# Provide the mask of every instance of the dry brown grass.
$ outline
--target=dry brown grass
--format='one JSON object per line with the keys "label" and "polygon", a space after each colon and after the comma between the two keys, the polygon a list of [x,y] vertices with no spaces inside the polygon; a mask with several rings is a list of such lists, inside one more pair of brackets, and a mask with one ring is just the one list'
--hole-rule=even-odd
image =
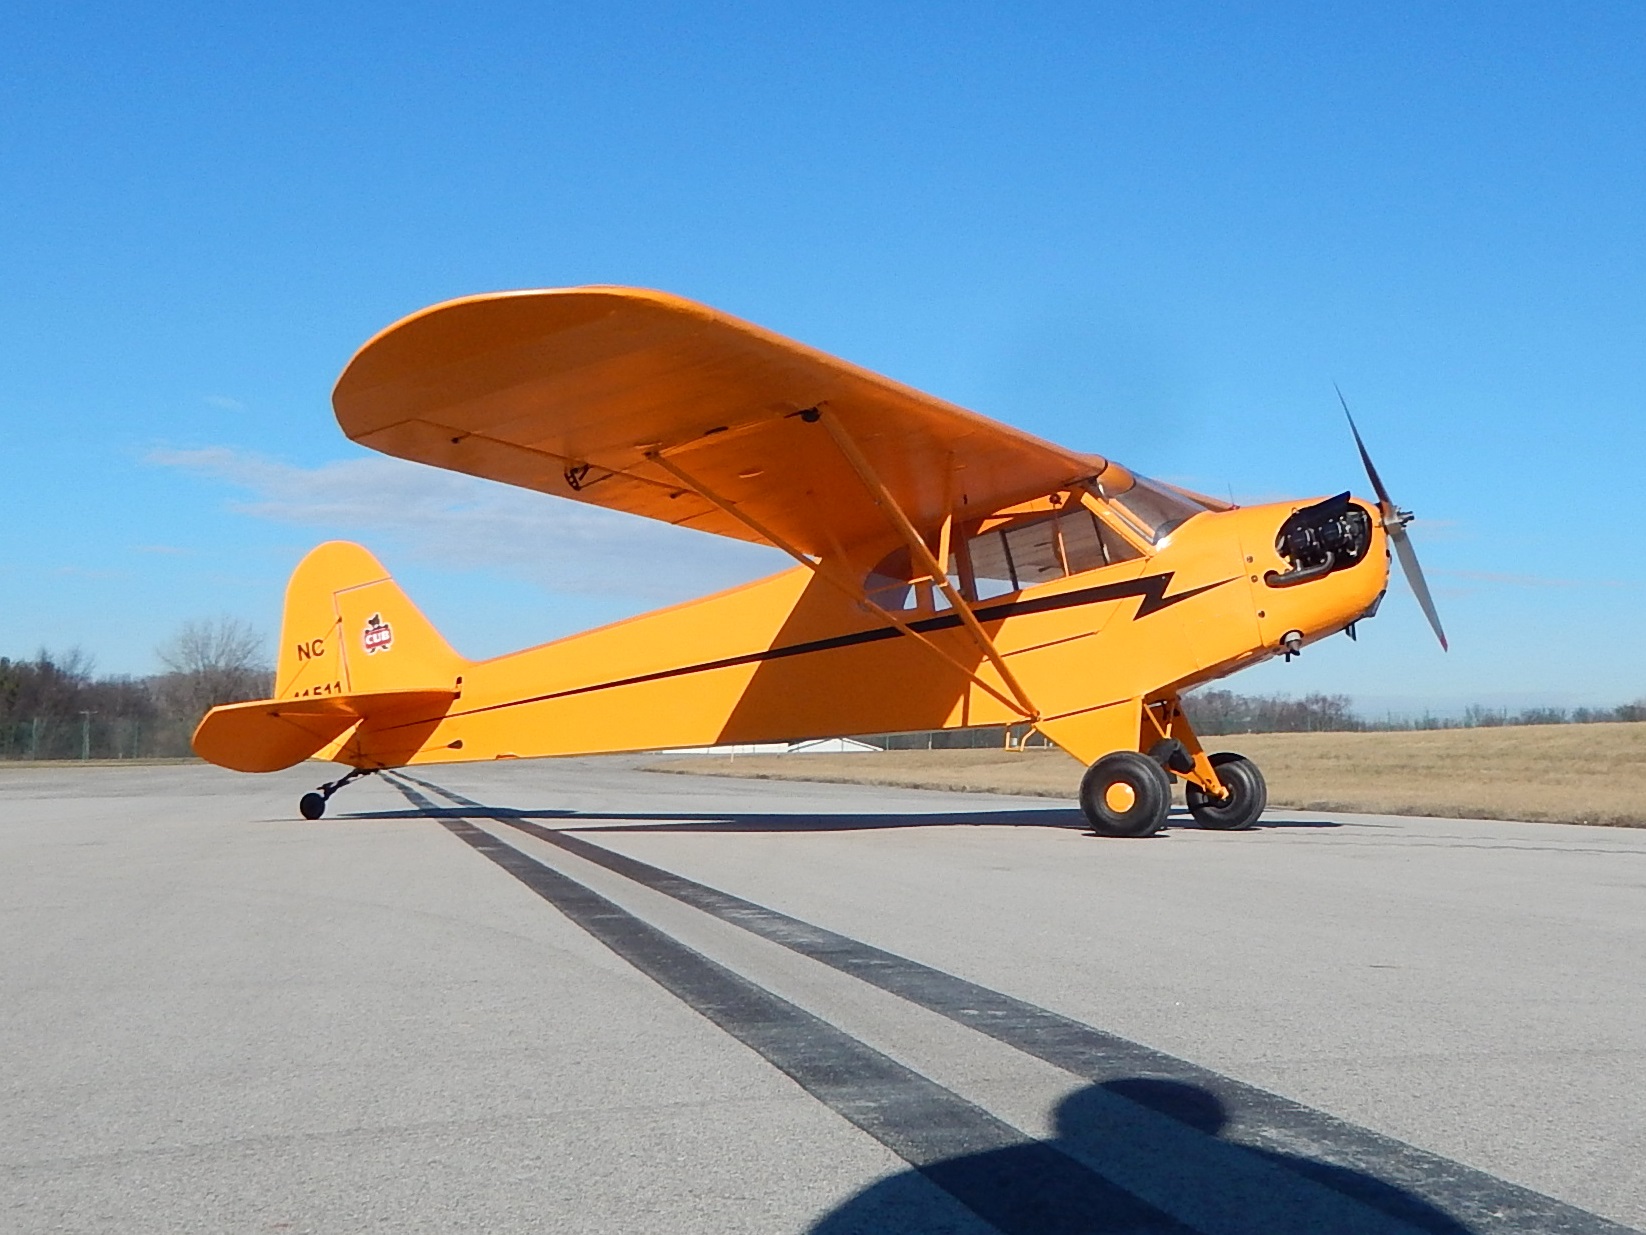
{"label": "dry brown grass", "polygon": [[[1291,808],[1637,826],[1646,826],[1646,722],[1385,733],[1261,734],[1211,739],[1210,748],[1237,750],[1258,762],[1269,782],[1271,805]],[[1074,798],[1083,768],[1060,751],[951,750],[829,755],[702,756],[672,759],[652,765],[654,770],[736,776],[1007,793]]]}

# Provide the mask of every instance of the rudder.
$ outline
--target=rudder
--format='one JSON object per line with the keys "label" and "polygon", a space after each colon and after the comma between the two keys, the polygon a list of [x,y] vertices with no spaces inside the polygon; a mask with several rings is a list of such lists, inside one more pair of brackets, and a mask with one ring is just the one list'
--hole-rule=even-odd
{"label": "rudder", "polygon": [[402,689],[450,688],[466,664],[420,612],[371,553],[354,542],[331,541],[314,548],[297,566],[287,586],[275,680],[276,700],[340,694],[350,695]]}

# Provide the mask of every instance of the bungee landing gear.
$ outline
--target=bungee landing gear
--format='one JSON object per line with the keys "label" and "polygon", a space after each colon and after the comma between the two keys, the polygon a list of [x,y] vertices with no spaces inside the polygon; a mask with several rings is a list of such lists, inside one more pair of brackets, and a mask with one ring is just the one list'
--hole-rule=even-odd
{"label": "bungee landing gear", "polygon": [[302,796],[299,802],[299,812],[305,820],[316,820],[322,817],[330,797],[346,785],[359,778],[376,773],[380,769],[372,768],[354,768],[338,780],[325,784]]}

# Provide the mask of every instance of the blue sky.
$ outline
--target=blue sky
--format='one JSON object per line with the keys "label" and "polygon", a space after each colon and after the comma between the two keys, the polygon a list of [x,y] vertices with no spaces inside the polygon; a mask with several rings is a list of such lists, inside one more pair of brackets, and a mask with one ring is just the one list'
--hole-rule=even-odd
{"label": "blue sky", "polygon": [[1613,703],[1646,695],[1646,555],[1636,526],[1646,478],[1646,9],[1634,4],[502,5],[11,5],[0,11],[0,418],[7,462],[0,494],[0,655],[82,645],[105,671],[150,672],[154,648],[187,619],[230,613],[275,634],[285,574],[311,544],[336,535],[368,543],[466,654],[492,655],[777,567],[769,555],[371,456],[343,439],[329,411],[329,387],[353,350],[380,327],[430,302],[482,290],[602,282],[656,286],[700,299],[1030,430],[1209,492],[1250,500],[1366,488],[1331,388],[1341,382],[1394,495],[1420,514],[1414,533],[1454,645],[1444,656],[1399,588],[1356,645],[1341,639],[1234,680],[1239,690],[1350,692],[1369,710],[1495,702]]}

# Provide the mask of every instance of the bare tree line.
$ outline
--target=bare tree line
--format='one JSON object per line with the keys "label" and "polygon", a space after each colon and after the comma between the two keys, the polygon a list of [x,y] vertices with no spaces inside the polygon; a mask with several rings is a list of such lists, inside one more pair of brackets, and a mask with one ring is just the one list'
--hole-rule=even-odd
{"label": "bare tree line", "polygon": [[1623,721],[1646,721],[1646,698],[1615,707],[1536,707],[1515,711],[1470,705],[1460,717],[1435,717],[1367,719],[1355,712],[1350,695],[1311,694],[1297,699],[1285,696],[1247,696],[1224,690],[1199,690],[1186,695],[1183,705],[1197,731],[1209,735],[1267,732],[1353,731],[1397,731]]}
{"label": "bare tree line", "polygon": [[56,655],[43,649],[30,659],[0,658],[0,759],[114,759],[188,756],[191,732],[209,707],[272,695],[272,675],[262,637],[248,624],[228,617],[187,623],[156,652],[164,671],[145,677],[95,674],[92,658],[78,649]]}

